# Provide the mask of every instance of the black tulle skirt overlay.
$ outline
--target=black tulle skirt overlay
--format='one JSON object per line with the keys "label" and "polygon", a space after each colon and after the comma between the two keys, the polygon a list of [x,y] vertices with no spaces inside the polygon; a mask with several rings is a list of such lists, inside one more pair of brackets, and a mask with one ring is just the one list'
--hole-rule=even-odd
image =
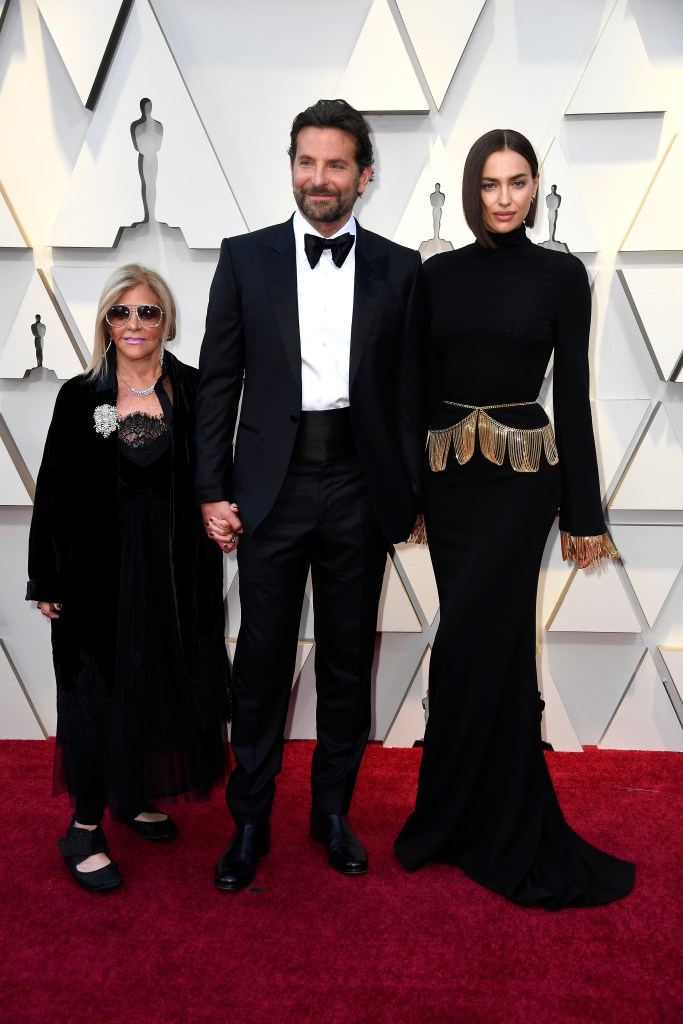
{"label": "black tulle skirt overlay", "polygon": [[440,600],[440,621],[431,656],[429,683],[429,711],[415,807],[395,842],[396,854],[410,871],[432,860],[460,866],[477,882],[523,905],[539,904],[549,909],[605,903],[626,894],[633,886],[634,866],[602,852],[579,837],[563,819],[542,751],[536,664],[536,593],[542,553],[559,504],[560,470],[542,458],[538,472],[515,472],[507,461],[500,467],[486,460],[477,447],[471,460],[460,466],[452,455],[442,472],[426,471],[425,512],[428,537]]}
{"label": "black tulle skirt overlay", "polygon": [[[67,694],[59,691],[57,748],[55,790],[68,789],[77,807],[96,817],[106,801],[117,815],[137,814],[148,802],[170,800],[183,793],[188,798],[204,798],[225,775],[224,727],[218,716],[210,727],[197,702],[183,655],[172,576],[169,517],[170,509],[171,451],[170,444],[142,453],[132,451],[133,459],[119,453],[119,520],[120,576],[113,692],[105,692],[103,681],[97,673]],[[87,725],[74,726],[78,717],[87,718]]]}

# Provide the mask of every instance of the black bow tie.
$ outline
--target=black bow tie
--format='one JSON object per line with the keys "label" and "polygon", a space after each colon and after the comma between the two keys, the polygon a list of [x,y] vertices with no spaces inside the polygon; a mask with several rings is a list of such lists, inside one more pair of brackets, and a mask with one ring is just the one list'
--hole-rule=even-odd
{"label": "black bow tie", "polygon": [[329,240],[316,235],[304,234],[304,245],[307,258],[312,269],[316,267],[322,255],[323,250],[330,248],[333,262],[338,268],[342,266],[353,246],[355,238],[354,234],[347,233]]}

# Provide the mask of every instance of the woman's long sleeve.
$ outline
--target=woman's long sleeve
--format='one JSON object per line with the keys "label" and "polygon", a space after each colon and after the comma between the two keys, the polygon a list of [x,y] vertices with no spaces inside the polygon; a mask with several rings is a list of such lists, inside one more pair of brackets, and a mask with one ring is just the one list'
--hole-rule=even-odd
{"label": "woman's long sleeve", "polygon": [[29,577],[26,600],[62,602],[66,596],[68,571],[67,566],[69,540],[69,502],[72,489],[69,484],[73,454],[68,443],[68,414],[69,388],[65,385],[58,395],[37,480],[33,513],[30,530],[28,567]]}
{"label": "woman's long sleeve", "polygon": [[581,562],[588,556],[593,564],[603,557],[616,557],[617,553],[607,533],[601,501],[598,469],[589,398],[589,372],[588,353],[591,307],[590,289],[585,269],[577,258],[564,261],[564,273],[558,280],[558,311],[556,325],[553,389],[555,430],[560,462],[562,485],[560,512],[563,558]]}

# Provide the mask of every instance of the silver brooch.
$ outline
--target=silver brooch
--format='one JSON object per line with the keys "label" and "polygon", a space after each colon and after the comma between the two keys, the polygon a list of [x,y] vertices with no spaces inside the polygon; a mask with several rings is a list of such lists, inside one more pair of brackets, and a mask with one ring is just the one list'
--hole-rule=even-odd
{"label": "silver brooch", "polygon": [[116,407],[111,405],[103,404],[95,408],[94,413],[95,431],[106,438],[117,429],[118,419]]}

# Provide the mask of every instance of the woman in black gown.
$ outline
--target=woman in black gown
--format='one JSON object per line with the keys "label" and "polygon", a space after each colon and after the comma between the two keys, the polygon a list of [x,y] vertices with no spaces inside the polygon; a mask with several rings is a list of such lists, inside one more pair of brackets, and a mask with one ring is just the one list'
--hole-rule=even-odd
{"label": "woman in black gown", "polygon": [[194,409],[197,372],[163,350],[176,331],[175,303],[166,282],[155,272],[133,263],[118,269],[106,284],[98,307],[93,358],[87,372],[67,382],[59,392],[38,478],[29,547],[29,581],[27,595],[52,622],[52,644],[57,686],[57,733],[54,792],[68,790],[75,813],[59,848],[76,882],[90,891],[111,889],[123,881],[100,826],[105,807],[146,840],[174,840],[178,830],[169,815],[159,811],[149,800],[206,796],[225,774],[224,724],[228,698],[229,667],[224,640],[221,552],[205,535],[199,510],[194,501]]}
{"label": "woman in black gown", "polygon": [[[617,555],[605,530],[589,404],[588,346],[591,299],[585,268],[575,256],[535,246],[526,237],[524,224],[534,224],[539,176],[537,158],[527,139],[513,131],[495,130],[478,139],[467,157],[463,183],[464,214],[477,240],[462,249],[434,256],[424,265],[430,306],[430,373],[433,403],[425,488],[425,519],[440,601],[440,623],[432,651],[429,681],[430,713],[426,730],[415,808],[395,842],[396,853],[408,871],[434,860],[460,866],[475,880],[523,905],[539,904],[549,909],[605,903],[631,891],[634,866],[595,849],[570,829],[559,808],[542,752],[535,659],[536,586],[546,540],[559,506],[563,556],[583,567]],[[535,402],[553,350],[555,435],[541,406]]]}

